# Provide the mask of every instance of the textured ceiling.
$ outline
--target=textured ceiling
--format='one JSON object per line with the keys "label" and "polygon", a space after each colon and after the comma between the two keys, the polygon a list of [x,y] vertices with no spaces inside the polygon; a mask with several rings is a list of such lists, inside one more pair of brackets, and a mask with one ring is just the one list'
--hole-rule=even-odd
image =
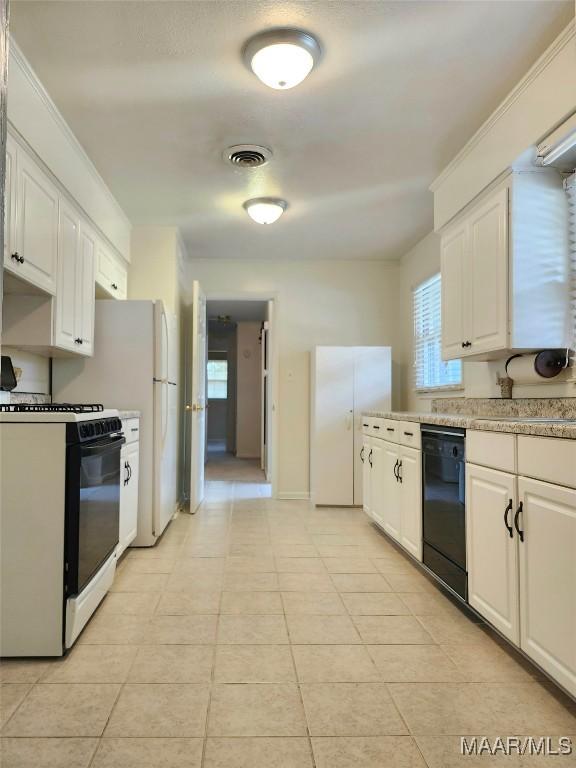
{"label": "textured ceiling", "polygon": [[[432,228],[432,202],[428,185],[574,15],[574,1],[534,0],[441,2],[325,0],[298,2],[275,0],[163,2],[12,2],[11,23],[14,37],[133,223],[179,225],[192,258],[283,259],[336,258],[395,259]],[[244,68],[239,54],[243,43],[252,33],[277,25],[300,26],[318,35],[325,49],[321,64],[301,86],[286,92],[270,90]],[[225,165],[220,154],[227,145],[252,142],[267,145],[275,151],[273,161],[258,171],[242,171]],[[265,228],[250,221],[241,206],[244,199],[263,195],[285,196],[291,207],[277,224]]]}

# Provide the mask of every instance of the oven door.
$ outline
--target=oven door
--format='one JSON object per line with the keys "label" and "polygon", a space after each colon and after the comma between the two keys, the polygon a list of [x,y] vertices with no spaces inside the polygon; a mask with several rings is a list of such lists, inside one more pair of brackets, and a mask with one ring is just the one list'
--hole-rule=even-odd
{"label": "oven door", "polygon": [[126,439],[121,435],[114,435],[84,444],[68,445],[66,501],[66,548],[65,581],[67,597],[79,594],[115,549],[119,540],[120,469],[120,450]]}

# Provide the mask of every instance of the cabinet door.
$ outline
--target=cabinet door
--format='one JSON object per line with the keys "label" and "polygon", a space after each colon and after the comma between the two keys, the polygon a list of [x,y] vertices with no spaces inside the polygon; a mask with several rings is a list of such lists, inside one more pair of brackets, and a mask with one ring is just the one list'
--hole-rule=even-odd
{"label": "cabinet door", "polygon": [[401,534],[400,543],[417,560],[422,561],[422,455],[420,450],[407,447],[400,447],[400,467],[397,473],[400,479]]}
{"label": "cabinet door", "polygon": [[400,460],[398,445],[382,441],[381,457],[378,464],[377,478],[381,497],[380,504],[380,514],[385,531],[395,540],[400,541],[401,537],[401,514],[400,485],[397,475]]}
{"label": "cabinet door", "polygon": [[441,247],[441,256],[442,356],[445,361],[462,357],[464,347],[462,345],[465,340],[464,313],[465,274],[464,270],[467,248],[467,227],[465,222],[444,233],[442,238]]}
{"label": "cabinet door", "polygon": [[93,347],[95,304],[95,258],[96,238],[88,226],[81,222],[80,229],[80,237],[77,292],[79,302],[78,325],[78,335],[82,340],[82,353],[86,355],[93,355]]}
{"label": "cabinet door", "polygon": [[79,230],[80,224],[79,217],[73,209],[62,201],[60,205],[59,217],[58,240],[57,289],[55,300],[55,318],[54,341],[55,345],[62,348],[79,351],[80,347],[78,332],[78,314],[81,310],[77,287],[78,283],[79,253]]}
{"label": "cabinet door", "polygon": [[354,388],[354,349],[350,347],[317,347],[315,351],[314,368],[314,420],[312,441],[313,457],[313,490],[315,503],[321,505],[353,505],[354,443],[353,420]]}
{"label": "cabinet door", "polygon": [[98,241],[96,256],[96,281],[98,285],[104,291],[106,295],[112,298],[125,299],[127,295],[127,279],[126,268],[115,255],[102,241]]}
{"label": "cabinet door", "polygon": [[372,439],[368,436],[364,435],[363,437],[361,453],[360,457],[362,470],[362,500],[364,512],[372,518],[371,500],[372,468],[369,458],[372,445]]}
{"label": "cabinet door", "polygon": [[467,463],[466,468],[466,530],[469,603],[507,638],[518,645],[519,641],[518,537],[514,529],[511,537],[508,526],[512,526],[515,511],[517,507],[516,479],[513,475]]}
{"label": "cabinet door", "polygon": [[121,454],[121,481],[120,504],[119,539],[118,556],[126,549],[135,538],[137,533],[138,505],[139,450],[139,442],[134,442],[123,447]]}
{"label": "cabinet door", "polygon": [[5,187],[4,210],[4,266],[11,271],[17,273],[19,264],[13,256],[15,247],[15,216],[16,196],[15,192],[16,176],[16,145],[8,135],[6,146]]}
{"label": "cabinet door", "polygon": [[470,315],[470,327],[466,341],[471,343],[466,349],[466,354],[475,354],[507,348],[508,344],[508,189],[504,188],[498,191],[472,212],[468,218],[469,232],[469,253],[466,274],[468,286],[467,297]]}
{"label": "cabinet door", "polygon": [[521,477],[518,481],[520,502],[522,507],[517,526],[523,531],[523,541],[519,541],[520,585],[521,649],[572,694],[576,694],[576,490]]}
{"label": "cabinet door", "polygon": [[20,263],[17,274],[23,279],[54,295],[56,288],[58,226],[58,208],[59,198],[57,189],[48,178],[23,151],[18,151],[16,192],[17,196],[16,229],[16,249],[20,257],[25,262]]}

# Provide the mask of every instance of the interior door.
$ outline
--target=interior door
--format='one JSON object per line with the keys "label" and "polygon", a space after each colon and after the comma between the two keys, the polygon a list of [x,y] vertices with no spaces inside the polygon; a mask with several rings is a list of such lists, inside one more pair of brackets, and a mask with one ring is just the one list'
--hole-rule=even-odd
{"label": "interior door", "polygon": [[514,475],[466,463],[466,522],[468,589],[469,603],[505,636],[515,644],[519,644],[518,562],[517,535],[513,528],[512,523],[517,504],[516,479]]}
{"label": "interior door", "polygon": [[354,347],[316,347],[314,359],[314,424],[313,447],[313,490],[315,503],[319,505],[354,505],[353,483],[354,463],[353,406],[354,402]]}
{"label": "interior door", "polygon": [[204,475],[206,432],[206,360],[207,338],[206,307],[206,297],[198,281],[193,281],[192,313],[192,328],[191,383],[190,426],[191,432],[190,509],[193,513],[204,500]]}

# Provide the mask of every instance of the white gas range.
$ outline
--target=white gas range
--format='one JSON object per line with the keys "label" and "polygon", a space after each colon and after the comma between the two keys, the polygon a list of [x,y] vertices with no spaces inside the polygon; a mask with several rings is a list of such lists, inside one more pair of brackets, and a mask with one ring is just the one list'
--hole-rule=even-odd
{"label": "white gas range", "polygon": [[120,474],[120,451],[125,440],[117,410],[104,410],[101,405],[77,405],[61,404],[39,405],[0,405],[0,499],[1,503],[0,656],[60,656],[71,646],[110,587],[115,573],[119,523]]}

